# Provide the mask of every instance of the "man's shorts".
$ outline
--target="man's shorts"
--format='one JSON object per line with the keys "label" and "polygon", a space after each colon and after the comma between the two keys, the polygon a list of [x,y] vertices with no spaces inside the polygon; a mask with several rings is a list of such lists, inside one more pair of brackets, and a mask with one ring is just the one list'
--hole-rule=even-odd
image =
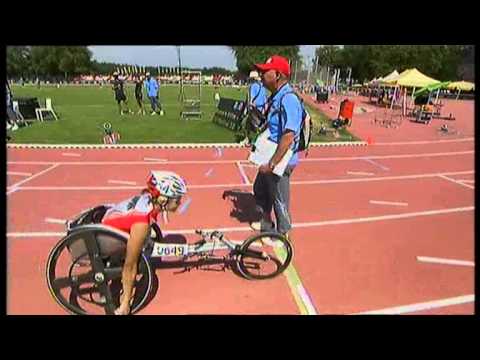
{"label": "man's shorts", "polygon": [[116,93],[115,96],[117,102],[120,103],[122,101],[126,101],[127,99],[126,100],[126,95],[123,93]]}

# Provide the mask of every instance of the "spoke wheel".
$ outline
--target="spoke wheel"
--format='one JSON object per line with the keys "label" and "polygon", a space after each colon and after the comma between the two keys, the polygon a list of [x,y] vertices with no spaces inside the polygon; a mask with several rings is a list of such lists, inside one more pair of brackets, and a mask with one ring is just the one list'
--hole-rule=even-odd
{"label": "spoke wheel", "polygon": [[274,278],[283,272],[289,265],[293,256],[293,249],[291,243],[284,237],[277,233],[264,233],[254,236],[248,239],[241,245],[237,259],[237,266],[240,273],[247,279],[261,280]]}
{"label": "spoke wheel", "polygon": [[[56,302],[70,313],[81,315],[89,315],[112,314],[119,305],[122,288],[121,280],[127,240],[124,235],[109,230],[101,226],[84,226],[70,233],[53,248],[48,257],[46,269],[46,277],[49,290]],[[147,298],[152,286],[153,275],[151,267],[144,253],[142,253],[139,262],[131,309],[132,314],[141,308]]]}

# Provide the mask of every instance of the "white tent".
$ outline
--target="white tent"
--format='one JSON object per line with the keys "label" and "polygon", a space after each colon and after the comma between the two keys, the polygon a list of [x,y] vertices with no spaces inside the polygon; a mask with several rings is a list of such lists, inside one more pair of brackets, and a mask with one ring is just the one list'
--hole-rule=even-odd
{"label": "white tent", "polygon": [[381,82],[386,82],[393,81],[397,80],[400,74],[399,74],[397,70],[395,70],[389,74],[381,79]]}

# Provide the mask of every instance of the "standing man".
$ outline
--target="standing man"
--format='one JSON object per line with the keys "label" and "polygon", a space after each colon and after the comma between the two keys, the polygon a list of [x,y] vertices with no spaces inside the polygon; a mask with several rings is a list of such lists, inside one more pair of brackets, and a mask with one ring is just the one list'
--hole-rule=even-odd
{"label": "standing man", "polygon": [[145,110],[143,106],[143,82],[144,80],[142,75],[137,75],[135,78],[135,96],[139,109],[137,113],[137,114],[141,114],[146,115]]}
{"label": "standing man", "polygon": [[[159,90],[159,86],[157,81],[153,76],[152,78],[149,72],[146,75],[145,85],[147,93],[147,95],[150,101],[152,109],[152,113],[151,114],[152,116],[156,114],[157,112],[157,108],[159,108],[158,100]],[[163,111],[160,107],[160,115],[163,115]]]}
{"label": "standing man", "polygon": [[11,130],[14,131],[18,129],[18,126],[16,122],[17,118],[15,112],[13,108],[13,97],[10,86],[7,79],[6,84],[6,102],[7,124],[7,130]]}
{"label": "standing man", "polygon": [[[269,104],[267,119],[267,125],[270,132],[270,140],[278,144],[274,154],[268,163],[260,166],[254,185],[254,195],[258,210],[261,214],[261,222],[251,223],[252,230],[261,231],[271,231],[275,229],[270,214],[273,207],[276,219],[276,230],[288,239],[288,233],[292,226],[289,207],[290,201],[290,177],[295,167],[298,163],[298,148],[301,128],[303,109],[302,105],[289,82],[291,70],[287,59],[283,57],[274,55],[267,60],[265,64],[257,64],[256,66],[262,74],[262,81],[264,85],[272,94],[268,100]],[[271,172],[285,155],[289,148],[294,152],[283,175],[279,176]]]}
{"label": "standing man", "polygon": [[117,102],[120,114],[121,115],[125,114],[123,112],[121,103],[123,102],[127,113],[134,113],[128,109],[127,97],[126,97],[124,89],[124,82],[121,78],[120,80],[118,73],[114,71],[113,76],[113,88],[115,95],[115,99]]}
{"label": "standing man", "polygon": [[248,90],[246,102],[247,104],[248,115],[245,120],[246,122],[243,126],[245,133],[245,139],[239,144],[244,145],[249,144],[252,139],[250,139],[250,131],[257,132],[260,125],[260,119],[264,117],[267,101],[267,96],[266,89],[261,82],[261,79],[257,71],[251,71],[249,75],[250,84]]}

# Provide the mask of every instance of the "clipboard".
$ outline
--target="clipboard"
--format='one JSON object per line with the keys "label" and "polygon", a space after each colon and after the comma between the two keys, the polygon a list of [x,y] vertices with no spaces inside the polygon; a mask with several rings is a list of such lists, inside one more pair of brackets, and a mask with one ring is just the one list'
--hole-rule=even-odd
{"label": "clipboard", "polygon": [[[262,165],[266,164],[270,161],[274,154],[278,145],[278,144],[270,140],[269,141],[270,133],[268,127],[265,131],[258,136],[255,142],[255,150],[249,154],[248,160],[254,164],[258,167]],[[289,148],[286,153],[281,160],[275,167],[272,172],[279,176],[283,176],[284,172],[290,160],[293,155],[293,151]]]}

